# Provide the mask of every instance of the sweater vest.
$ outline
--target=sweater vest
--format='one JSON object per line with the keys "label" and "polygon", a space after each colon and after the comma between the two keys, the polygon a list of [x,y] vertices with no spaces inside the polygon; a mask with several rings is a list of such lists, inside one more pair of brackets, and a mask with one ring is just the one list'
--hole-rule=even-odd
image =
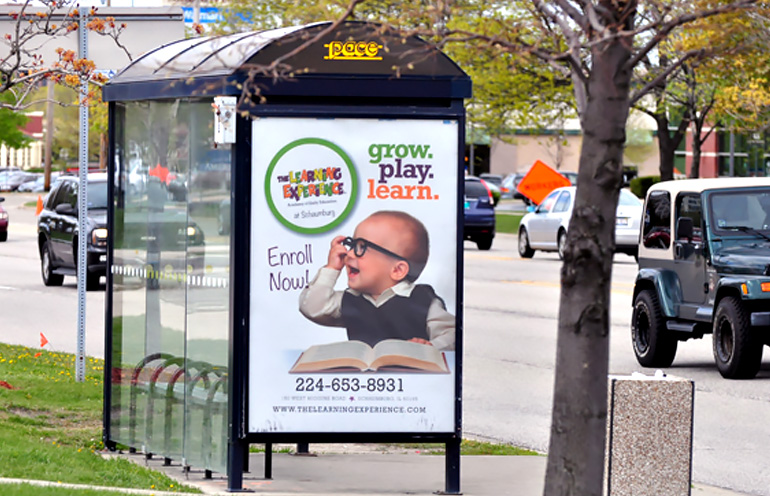
{"label": "sweater vest", "polygon": [[429,340],[427,328],[427,316],[429,308],[436,295],[431,286],[427,285],[416,285],[409,297],[396,295],[378,308],[361,295],[355,295],[347,291],[343,294],[341,309],[341,314],[347,330],[349,340],[357,340],[362,341],[372,346],[385,339],[395,339],[408,340],[412,338],[418,338]]}

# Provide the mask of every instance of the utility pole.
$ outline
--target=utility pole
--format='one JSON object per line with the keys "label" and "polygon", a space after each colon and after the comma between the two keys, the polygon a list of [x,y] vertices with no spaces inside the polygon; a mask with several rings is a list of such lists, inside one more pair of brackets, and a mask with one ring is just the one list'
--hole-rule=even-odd
{"label": "utility pole", "polygon": [[[86,306],[87,247],[87,184],[88,162],[88,108],[85,101],[88,94],[88,79],[81,76],[79,96],[79,177],[78,200],[78,243],[77,266],[78,312],[78,327],[75,370],[75,378],[77,382],[85,382],[85,340]],[[87,15],[82,8],[79,13],[78,37],[79,41],[79,58],[88,59],[88,46]]]}

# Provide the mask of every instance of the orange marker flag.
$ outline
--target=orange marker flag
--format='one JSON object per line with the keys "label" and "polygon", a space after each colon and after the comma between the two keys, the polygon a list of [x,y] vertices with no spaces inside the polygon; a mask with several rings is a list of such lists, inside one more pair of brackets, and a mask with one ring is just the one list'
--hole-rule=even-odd
{"label": "orange marker flag", "polygon": [[41,348],[50,342],[46,339],[46,338],[42,332],[40,332],[40,343]]}
{"label": "orange marker flag", "polygon": [[36,216],[40,215],[43,209],[43,201],[41,196],[40,195],[38,196],[36,212]]}

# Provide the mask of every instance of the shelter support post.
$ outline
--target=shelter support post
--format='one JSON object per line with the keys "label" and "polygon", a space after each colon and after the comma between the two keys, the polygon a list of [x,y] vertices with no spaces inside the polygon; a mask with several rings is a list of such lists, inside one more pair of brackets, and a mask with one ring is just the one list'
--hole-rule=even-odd
{"label": "shelter support post", "polygon": [[247,492],[243,487],[243,463],[244,453],[243,444],[246,444],[246,440],[242,439],[230,439],[228,446],[229,453],[228,472],[228,492]]}
{"label": "shelter support post", "polygon": [[264,478],[268,480],[272,479],[272,443],[265,443],[265,461],[264,466],[265,474]]}
{"label": "shelter support post", "polygon": [[460,447],[461,439],[457,438],[451,440],[446,443],[445,458],[445,490],[444,494],[451,495],[457,495],[461,494],[460,489]]}

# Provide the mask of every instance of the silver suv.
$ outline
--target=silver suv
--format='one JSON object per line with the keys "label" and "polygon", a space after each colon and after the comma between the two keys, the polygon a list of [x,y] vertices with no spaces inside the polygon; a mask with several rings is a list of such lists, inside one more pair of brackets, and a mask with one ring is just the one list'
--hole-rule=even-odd
{"label": "silver suv", "polygon": [[639,250],[639,269],[634,290],[632,325],[633,348],[639,364],[648,367],[669,367],[675,359],[678,342],[712,333],[714,358],[722,377],[734,379],[754,377],[760,368],[764,344],[770,344],[770,178],[721,178],[669,181],[656,184],[647,192]]}

